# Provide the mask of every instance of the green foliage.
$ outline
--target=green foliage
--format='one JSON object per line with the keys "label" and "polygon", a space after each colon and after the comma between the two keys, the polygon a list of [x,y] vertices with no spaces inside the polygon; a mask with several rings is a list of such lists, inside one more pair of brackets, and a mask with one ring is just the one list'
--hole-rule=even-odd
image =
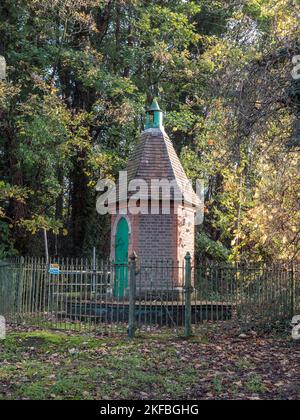
{"label": "green foliage", "polygon": [[229,257],[230,251],[219,241],[215,241],[208,237],[208,236],[205,232],[201,232],[197,234],[196,241],[196,252],[199,257],[203,258],[207,258],[222,262],[227,262]]}
{"label": "green foliage", "polygon": [[253,393],[260,394],[264,393],[268,390],[267,389],[262,379],[259,375],[252,375],[251,377],[246,384],[246,386],[247,390]]}
{"label": "green foliage", "polygon": [[[2,0],[0,7],[0,53],[5,55],[8,66],[8,79],[0,83],[0,197],[1,249],[10,253],[14,245],[19,253],[40,253],[42,248],[39,236],[41,229],[49,230],[50,250],[81,257],[95,242],[103,254],[108,253],[109,220],[98,216],[95,209],[96,193],[94,188],[99,177],[116,178],[118,171],[123,168],[143,126],[145,104],[156,95],[166,113],[165,126],[191,180],[203,179],[207,190],[204,226],[197,240],[198,250],[204,250],[207,257],[220,260],[233,259],[297,258],[299,247],[298,210],[293,179],[295,172],[295,123],[299,114],[297,84],[291,81],[291,55],[298,52],[298,7],[287,0],[246,0],[239,3],[215,0],[179,1],[172,0],[152,2],[137,0],[112,2],[93,0],[38,0],[22,1]],[[276,211],[272,220],[265,215],[269,210],[266,196]],[[279,169],[287,146],[290,154],[284,161],[285,173]],[[278,224],[273,221],[287,216],[288,223]],[[280,194],[287,190],[287,196],[281,201]]]}
{"label": "green foliage", "polygon": [[8,256],[12,256],[16,252],[14,249],[9,227],[8,223],[6,223],[0,220],[0,236],[1,240],[0,245],[0,260]]}

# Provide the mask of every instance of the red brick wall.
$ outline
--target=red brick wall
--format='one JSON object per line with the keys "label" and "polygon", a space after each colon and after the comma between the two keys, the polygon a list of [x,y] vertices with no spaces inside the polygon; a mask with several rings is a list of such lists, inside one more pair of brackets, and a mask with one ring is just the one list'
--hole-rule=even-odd
{"label": "red brick wall", "polygon": [[[193,258],[195,250],[195,228],[193,224],[194,213],[192,209],[179,209],[178,214],[162,215],[164,214],[154,215],[128,215],[126,218],[130,227],[129,250],[129,256],[134,251],[141,258],[151,260],[171,259],[182,262],[189,251]],[[116,229],[118,222],[122,216],[117,216],[113,215],[111,219],[111,256],[114,257],[114,248]]]}
{"label": "red brick wall", "polygon": [[171,214],[169,215],[164,215],[160,214],[158,215],[140,215],[139,222],[139,236],[138,241],[139,257],[144,260],[155,260],[176,259],[176,215]]}
{"label": "red brick wall", "polygon": [[[171,209],[171,215],[163,215],[161,210],[159,215],[128,215],[126,218],[130,226],[129,251],[129,257],[134,251],[137,255],[140,263],[150,262],[154,267],[156,261],[166,261],[160,267],[168,267],[165,269],[156,268],[152,273],[152,281],[155,277],[155,284],[151,287],[156,288],[171,288],[177,285],[182,285],[183,279],[183,273],[184,259],[188,251],[194,259],[195,243],[194,210],[190,208],[183,208],[180,205],[177,210],[177,214],[174,214],[174,208]],[[122,216],[112,216],[112,221],[111,258],[114,259],[115,253],[115,247],[114,249],[116,227],[119,220]],[[147,288],[150,280],[144,276],[139,279],[140,287]],[[171,259],[173,262],[173,269],[171,269]],[[169,264],[165,263],[169,259]]]}
{"label": "red brick wall", "polygon": [[177,257],[179,261],[183,261],[188,251],[191,255],[194,259],[195,249],[195,229],[194,220],[195,214],[193,209],[188,207],[183,208],[181,206],[178,210],[178,237],[177,241],[178,247],[178,252]]}

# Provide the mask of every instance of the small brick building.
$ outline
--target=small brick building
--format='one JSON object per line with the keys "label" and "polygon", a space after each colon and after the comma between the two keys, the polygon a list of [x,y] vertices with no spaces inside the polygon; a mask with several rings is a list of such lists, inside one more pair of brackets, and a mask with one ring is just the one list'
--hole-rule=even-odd
{"label": "small brick building", "polygon": [[[179,285],[182,279],[182,269],[185,255],[189,252],[193,258],[195,243],[195,213],[201,202],[192,189],[186,188],[189,183],[183,168],[170,139],[163,128],[163,114],[155,100],[147,114],[145,129],[128,163],[126,184],[129,185],[132,180],[143,180],[148,187],[148,192],[140,192],[139,207],[139,214],[132,214],[130,203],[133,194],[129,192],[126,198],[117,200],[117,215],[112,216],[111,245],[111,260],[116,261],[128,261],[129,256],[135,251],[141,264],[156,261],[173,261],[173,269],[161,274],[155,281],[155,288],[170,287],[169,282]],[[175,188],[170,188],[170,197],[160,188],[158,196],[154,197],[150,194],[153,180],[168,180]],[[128,285],[128,280],[124,274],[114,293],[123,296]],[[143,288],[147,289],[147,279],[141,279]],[[118,187],[123,183],[122,179]]]}

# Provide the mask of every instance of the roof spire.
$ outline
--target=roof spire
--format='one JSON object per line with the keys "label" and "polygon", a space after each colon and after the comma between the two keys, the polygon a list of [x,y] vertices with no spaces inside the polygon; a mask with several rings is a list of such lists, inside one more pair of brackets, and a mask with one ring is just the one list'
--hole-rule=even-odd
{"label": "roof spire", "polygon": [[146,113],[146,117],[145,130],[147,130],[153,128],[163,129],[163,112],[160,108],[158,103],[156,99],[154,99],[151,105],[147,110]]}

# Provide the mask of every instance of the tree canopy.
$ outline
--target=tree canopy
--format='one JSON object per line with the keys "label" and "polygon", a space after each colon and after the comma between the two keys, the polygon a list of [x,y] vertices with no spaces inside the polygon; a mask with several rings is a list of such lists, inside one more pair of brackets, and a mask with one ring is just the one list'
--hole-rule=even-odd
{"label": "tree canopy", "polygon": [[97,215],[95,185],[100,177],[116,178],[119,170],[123,168],[143,126],[145,105],[156,95],[166,113],[166,128],[180,156],[189,177],[204,179],[206,188],[204,225],[198,229],[197,240],[198,257],[219,260],[290,260],[299,258],[300,232],[299,150],[300,146],[300,80],[292,77],[293,60],[300,52],[298,31],[300,7],[296,0],[196,0],[192,1],[176,0],[77,0],[2,0],[0,6],[0,53],[7,61],[7,79],[0,81],[0,255],[43,254],[42,230],[48,230],[51,254],[78,256],[89,254],[93,245],[103,257],[109,253],[109,218]]}

